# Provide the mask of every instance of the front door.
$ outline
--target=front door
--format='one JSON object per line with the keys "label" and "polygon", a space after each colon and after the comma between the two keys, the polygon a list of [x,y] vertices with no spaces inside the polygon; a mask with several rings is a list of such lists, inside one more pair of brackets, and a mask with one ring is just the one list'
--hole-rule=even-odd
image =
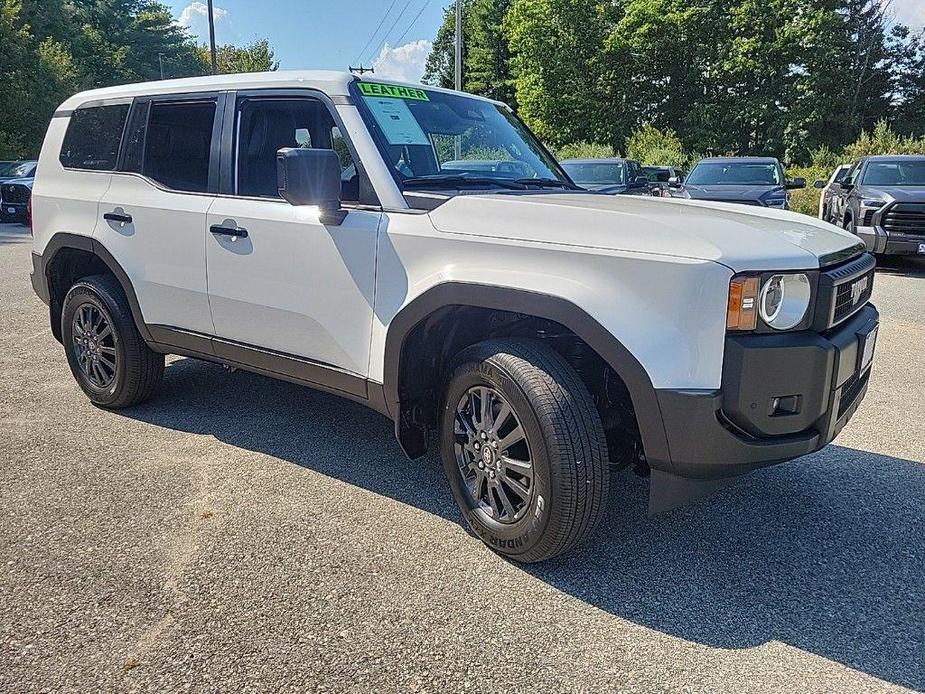
{"label": "front door", "polygon": [[[241,349],[256,348],[266,357],[267,370],[275,370],[274,364],[296,360],[363,378],[367,375],[373,314],[377,236],[382,213],[349,206],[357,195],[358,187],[352,157],[325,104],[315,98],[291,97],[238,97],[234,122],[234,194],[217,198],[207,215],[206,253],[209,295],[216,336],[215,351],[234,360]],[[277,196],[276,153],[282,147],[313,147],[337,150],[344,170],[343,194],[348,212],[340,226],[321,223],[316,206],[292,206]]]}

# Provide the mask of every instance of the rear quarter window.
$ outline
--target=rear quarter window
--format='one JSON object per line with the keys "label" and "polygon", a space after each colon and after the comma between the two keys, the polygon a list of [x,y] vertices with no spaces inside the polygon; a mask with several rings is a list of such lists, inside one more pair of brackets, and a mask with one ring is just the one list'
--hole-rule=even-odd
{"label": "rear quarter window", "polygon": [[67,168],[101,171],[113,171],[116,167],[124,127],[130,104],[111,105],[79,108],[72,113],[65,135],[59,159],[62,165]]}

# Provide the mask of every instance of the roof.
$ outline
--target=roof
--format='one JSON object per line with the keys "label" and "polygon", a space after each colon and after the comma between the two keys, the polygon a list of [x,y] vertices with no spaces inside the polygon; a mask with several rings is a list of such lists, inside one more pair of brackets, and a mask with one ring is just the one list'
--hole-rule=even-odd
{"label": "roof", "polygon": [[586,158],[582,159],[568,159],[560,160],[560,164],[568,163],[581,164],[612,164],[621,163],[628,160],[624,158]]}
{"label": "roof", "polygon": [[744,156],[742,157],[710,157],[701,159],[699,163],[761,163],[765,164],[770,163],[779,163],[778,159],[771,157]]}
{"label": "roof", "polygon": [[[268,88],[294,89],[303,88],[314,88],[330,96],[347,96],[350,83],[362,79],[348,72],[309,70],[283,70],[279,71],[231,74],[153,81],[121,85],[81,92],[70,97],[59,107],[64,110],[73,109],[86,102],[91,101],[176,93]],[[380,79],[367,75],[361,81],[422,88],[432,92],[455,93],[451,90],[436,87],[386,79]],[[467,96],[494,103],[501,103],[482,97],[467,94]]]}
{"label": "roof", "polygon": [[914,154],[904,154],[902,155],[899,154],[895,155],[873,155],[864,157],[865,160],[870,161],[880,161],[882,162],[900,160],[925,160],[925,154],[920,155]]}

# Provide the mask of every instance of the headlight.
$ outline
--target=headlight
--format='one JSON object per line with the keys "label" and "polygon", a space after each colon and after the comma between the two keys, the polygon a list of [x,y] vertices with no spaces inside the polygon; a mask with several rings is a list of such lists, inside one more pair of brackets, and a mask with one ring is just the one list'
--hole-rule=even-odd
{"label": "headlight", "polygon": [[878,209],[884,206],[885,202],[881,200],[869,200],[865,199],[860,202],[862,207],[870,209]]}
{"label": "headlight", "polygon": [[771,198],[765,200],[766,206],[771,208],[784,209],[787,201],[786,198]]}
{"label": "headlight", "polygon": [[775,275],[766,281],[759,294],[759,313],[763,321],[769,326],[777,330],[788,330],[798,325],[804,318],[810,305],[811,293],[811,286],[808,277],[804,274],[783,274]]}

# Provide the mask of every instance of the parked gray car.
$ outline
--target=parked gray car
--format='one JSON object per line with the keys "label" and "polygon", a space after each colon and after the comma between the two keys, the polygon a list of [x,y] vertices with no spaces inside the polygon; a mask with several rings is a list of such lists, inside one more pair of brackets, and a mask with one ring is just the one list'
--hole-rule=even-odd
{"label": "parked gray car", "polygon": [[832,221],[860,237],[873,253],[884,254],[925,255],[925,155],[882,155],[866,157],[854,165],[842,183],[834,186],[832,206],[836,216]]}
{"label": "parked gray car", "polygon": [[620,158],[603,158],[601,159],[571,159],[560,161],[561,165],[576,184],[585,189],[606,194],[650,195],[650,180],[642,173],[642,168],[638,161]]}

